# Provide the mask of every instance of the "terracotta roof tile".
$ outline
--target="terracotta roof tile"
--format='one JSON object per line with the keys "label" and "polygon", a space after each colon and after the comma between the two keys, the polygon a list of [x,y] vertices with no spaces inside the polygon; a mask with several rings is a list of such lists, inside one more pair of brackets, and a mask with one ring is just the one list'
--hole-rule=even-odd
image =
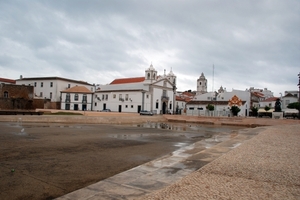
{"label": "terracotta roof tile", "polygon": [[276,97],[271,97],[267,99],[266,99],[263,101],[261,102],[272,102],[277,100],[278,99],[280,98]]}
{"label": "terracotta roof tile", "polygon": [[91,91],[84,86],[75,86],[73,87],[63,91],[61,92],[70,93],[92,93]]}
{"label": "terracotta roof tile", "polygon": [[15,80],[3,78],[0,78],[0,82],[5,82],[14,84],[17,82]]}
{"label": "terracotta roof tile", "polygon": [[113,80],[110,84],[121,84],[130,83],[134,83],[143,82],[145,79],[145,77],[135,77],[133,78],[125,78],[117,79]]}

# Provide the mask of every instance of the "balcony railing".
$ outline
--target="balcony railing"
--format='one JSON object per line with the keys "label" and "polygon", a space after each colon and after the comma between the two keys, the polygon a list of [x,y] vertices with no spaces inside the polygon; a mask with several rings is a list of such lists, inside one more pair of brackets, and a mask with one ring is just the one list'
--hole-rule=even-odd
{"label": "balcony railing", "polygon": [[70,99],[68,98],[66,99],[65,100],[66,103],[70,103]]}
{"label": "balcony railing", "polygon": [[82,103],[85,104],[87,103],[87,100],[82,100]]}

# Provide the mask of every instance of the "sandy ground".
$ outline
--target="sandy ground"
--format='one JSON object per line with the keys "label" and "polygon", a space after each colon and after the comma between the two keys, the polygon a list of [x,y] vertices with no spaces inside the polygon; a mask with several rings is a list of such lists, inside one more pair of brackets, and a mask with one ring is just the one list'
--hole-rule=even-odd
{"label": "sandy ground", "polygon": [[174,135],[174,131],[168,130],[129,126],[107,125],[92,125],[70,124],[46,123],[28,123],[6,122],[0,122],[0,200],[27,199],[52,199],[109,177],[111,176],[172,152],[178,148],[177,143],[193,143],[200,140],[200,137],[186,137],[179,134]]}

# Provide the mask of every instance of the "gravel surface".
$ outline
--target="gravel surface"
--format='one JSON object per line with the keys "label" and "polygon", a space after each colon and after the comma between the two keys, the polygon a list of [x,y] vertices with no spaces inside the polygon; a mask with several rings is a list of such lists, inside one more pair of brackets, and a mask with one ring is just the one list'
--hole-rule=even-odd
{"label": "gravel surface", "polygon": [[235,199],[300,199],[300,125],[285,125],[283,126],[277,126],[269,127],[258,135],[238,147],[193,173],[172,185],[161,190],[150,194],[143,198],[148,200],[169,199]]}

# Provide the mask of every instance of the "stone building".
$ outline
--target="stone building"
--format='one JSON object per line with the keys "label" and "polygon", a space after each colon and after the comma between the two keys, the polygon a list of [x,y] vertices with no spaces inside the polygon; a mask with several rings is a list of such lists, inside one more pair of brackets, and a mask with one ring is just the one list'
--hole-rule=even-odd
{"label": "stone building", "polygon": [[18,85],[1,83],[0,86],[0,109],[3,110],[24,110],[35,109],[34,103],[33,100],[33,93],[34,89],[33,86]]}

